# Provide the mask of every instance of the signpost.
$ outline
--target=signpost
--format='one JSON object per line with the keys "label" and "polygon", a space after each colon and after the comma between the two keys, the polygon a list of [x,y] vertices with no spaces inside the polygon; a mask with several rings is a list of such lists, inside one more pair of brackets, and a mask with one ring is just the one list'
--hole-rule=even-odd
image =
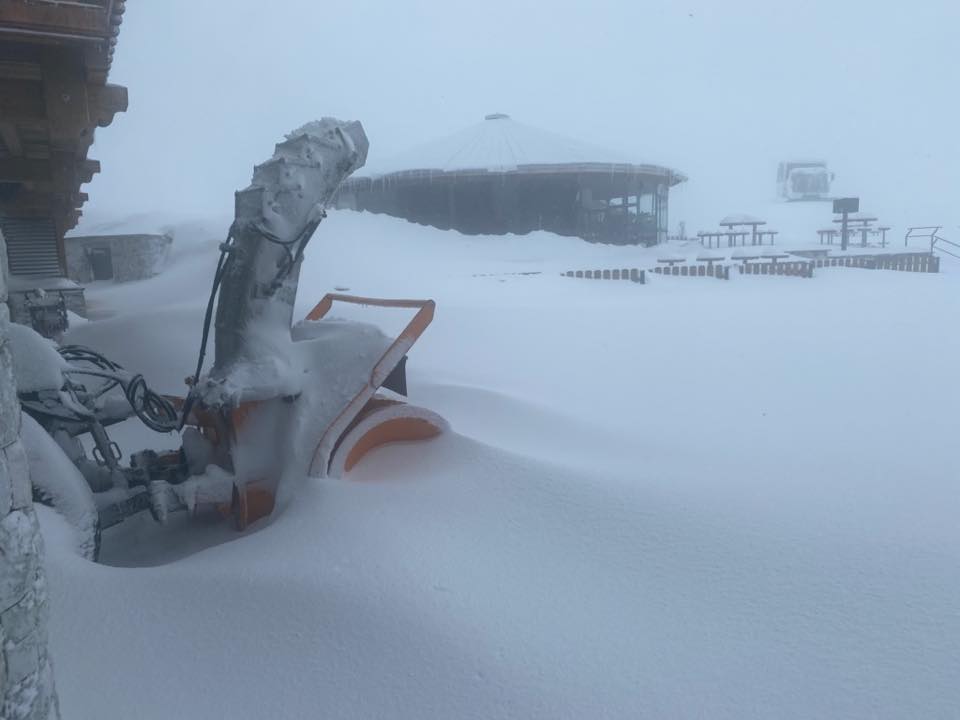
{"label": "signpost", "polygon": [[846,251],[848,247],[848,219],[849,213],[855,213],[859,211],[859,198],[838,198],[833,200],[833,213],[842,215],[841,236],[841,250]]}

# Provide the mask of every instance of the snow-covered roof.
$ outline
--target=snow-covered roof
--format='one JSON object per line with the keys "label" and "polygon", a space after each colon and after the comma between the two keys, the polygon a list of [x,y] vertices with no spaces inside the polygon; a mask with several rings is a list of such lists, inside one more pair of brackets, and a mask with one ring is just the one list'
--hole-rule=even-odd
{"label": "snow-covered roof", "polygon": [[[451,135],[387,158],[377,158],[373,149],[363,174],[377,176],[401,172],[418,171],[453,172],[471,170],[494,172],[513,172],[522,166],[539,165],[562,165],[611,164],[625,166],[642,166],[623,153],[560,135],[518,122],[503,113],[488,114],[483,121]],[[681,175],[662,167],[646,165],[647,170],[656,173],[671,173],[681,180],[686,179]]]}

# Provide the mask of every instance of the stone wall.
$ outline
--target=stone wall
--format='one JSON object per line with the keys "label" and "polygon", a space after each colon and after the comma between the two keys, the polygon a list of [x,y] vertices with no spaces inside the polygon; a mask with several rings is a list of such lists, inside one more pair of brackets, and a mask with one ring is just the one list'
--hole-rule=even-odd
{"label": "stone wall", "polygon": [[88,283],[94,281],[94,275],[88,251],[95,248],[101,248],[109,250],[114,281],[121,282],[143,279],[158,274],[163,268],[168,256],[172,243],[172,238],[167,235],[145,234],[128,234],[124,235],[80,236],[67,238],[65,242],[68,277],[80,283]]}
{"label": "stone wall", "polygon": [[20,410],[13,379],[8,342],[8,309],[6,303],[6,249],[0,234],[0,717],[4,720],[49,720],[60,717],[51,664],[47,649],[47,596],[43,560],[43,544],[32,502],[26,454],[19,438]]}

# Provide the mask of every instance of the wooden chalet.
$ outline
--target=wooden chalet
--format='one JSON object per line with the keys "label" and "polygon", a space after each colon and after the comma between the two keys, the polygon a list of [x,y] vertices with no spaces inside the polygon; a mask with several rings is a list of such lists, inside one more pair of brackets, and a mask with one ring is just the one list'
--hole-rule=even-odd
{"label": "wooden chalet", "polygon": [[82,301],[82,290],[66,279],[65,233],[76,225],[87,196],[80,188],[100,170],[99,162],[87,156],[97,128],[109,125],[116,114],[127,110],[127,89],[107,82],[124,8],[124,0],[0,0],[0,225],[6,244],[6,264],[9,277],[11,313],[15,321],[35,323],[45,314],[48,323],[51,298],[69,306]]}

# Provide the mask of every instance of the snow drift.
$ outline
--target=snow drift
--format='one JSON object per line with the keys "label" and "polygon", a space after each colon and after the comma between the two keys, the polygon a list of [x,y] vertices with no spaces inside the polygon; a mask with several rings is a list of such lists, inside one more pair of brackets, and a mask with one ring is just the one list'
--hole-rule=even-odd
{"label": "snow drift", "polygon": [[[303,267],[298,316],[335,285],[359,294],[432,296],[438,301],[437,319],[409,358],[411,400],[444,414],[457,431],[430,442],[377,449],[344,480],[306,481],[286,510],[255,532],[239,536],[220,526],[175,521],[166,529],[135,523],[104,536],[104,567],[79,559],[59,517],[44,512],[54,613],[51,634],[64,712],[79,717],[201,718],[324,717],[570,717],[854,718],[951,717],[960,703],[960,619],[955,611],[960,553],[954,411],[960,402],[955,376],[960,340],[943,329],[960,313],[957,267],[937,276],[843,269],[820,270],[814,279],[754,277],[729,280],[656,278],[648,285],[578,281],[555,274],[580,264],[649,257],[649,251],[594,246],[550,236],[467,238],[376,216],[336,212],[321,226]],[[90,299],[113,317],[74,328],[68,338],[106,352],[163,391],[190,372],[199,336],[199,307],[208,288],[211,254],[180,255],[164,275],[120,288],[92,289]],[[125,451],[160,440],[125,427],[117,431]]]}

